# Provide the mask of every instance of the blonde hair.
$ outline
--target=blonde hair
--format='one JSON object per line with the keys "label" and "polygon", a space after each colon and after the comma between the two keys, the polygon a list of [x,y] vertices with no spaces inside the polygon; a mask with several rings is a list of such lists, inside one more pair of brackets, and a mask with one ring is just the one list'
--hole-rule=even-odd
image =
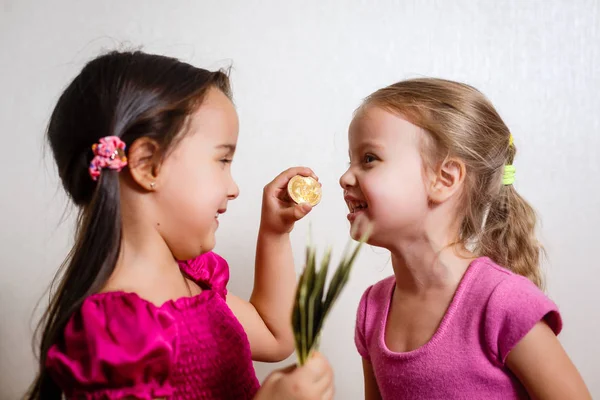
{"label": "blonde hair", "polygon": [[478,90],[468,85],[448,80],[429,78],[422,78],[402,81],[376,91],[364,100],[363,106],[375,106],[400,115],[415,125],[425,130],[428,134],[423,143],[424,158],[430,167],[439,165],[448,157],[457,157],[465,163],[466,171],[463,196],[458,216],[461,220],[457,243],[465,246],[472,245],[477,256],[486,256],[516,273],[526,277],[539,287],[543,287],[540,259],[543,249],[535,235],[536,215],[532,207],[520,196],[512,185],[502,185],[504,166],[512,164],[517,150],[511,140],[511,133],[489,100]]}

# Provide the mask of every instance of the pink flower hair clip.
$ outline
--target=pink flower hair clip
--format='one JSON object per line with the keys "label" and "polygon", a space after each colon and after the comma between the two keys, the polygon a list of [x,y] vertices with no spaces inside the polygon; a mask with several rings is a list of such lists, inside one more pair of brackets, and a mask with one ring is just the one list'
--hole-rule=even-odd
{"label": "pink flower hair clip", "polygon": [[102,169],[110,169],[119,172],[127,165],[127,158],[125,154],[126,145],[118,136],[107,136],[99,140],[99,143],[93,145],[92,150],[95,156],[90,163],[89,169],[89,173],[94,182],[98,179],[101,173]]}

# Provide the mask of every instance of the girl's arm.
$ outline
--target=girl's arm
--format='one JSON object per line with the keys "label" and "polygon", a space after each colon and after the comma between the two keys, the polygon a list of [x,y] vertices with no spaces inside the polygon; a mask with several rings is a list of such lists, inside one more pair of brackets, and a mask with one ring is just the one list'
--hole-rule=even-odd
{"label": "girl's arm", "polygon": [[250,342],[252,357],[255,361],[272,362],[280,361],[288,357],[294,350],[293,333],[291,327],[291,312],[294,293],[296,283],[289,235],[274,235],[264,232],[259,232],[256,257],[256,266],[254,288],[249,302],[232,295],[227,295],[227,303],[243,326]]}
{"label": "girl's arm", "polygon": [[534,327],[514,348],[507,356],[506,364],[522,383],[532,398],[543,400],[564,399],[591,399],[591,396],[582,378],[564,350],[554,333],[545,322],[539,322]]}
{"label": "girl's arm", "polygon": [[287,184],[292,177],[298,174],[317,178],[309,168],[291,168],[281,174],[264,188],[263,207],[256,254],[254,288],[249,302],[229,294],[226,301],[248,334],[253,359],[257,361],[276,362],[286,358],[294,351],[294,341],[291,323],[291,315],[296,285],[296,276],[289,234],[293,228],[294,223],[305,216],[312,208],[308,205],[296,205],[287,194]]}
{"label": "girl's arm", "polygon": [[362,361],[363,365],[364,383],[365,400],[380,400],[382,399],[375,377],[373,369],[371,362],[363,358]]}

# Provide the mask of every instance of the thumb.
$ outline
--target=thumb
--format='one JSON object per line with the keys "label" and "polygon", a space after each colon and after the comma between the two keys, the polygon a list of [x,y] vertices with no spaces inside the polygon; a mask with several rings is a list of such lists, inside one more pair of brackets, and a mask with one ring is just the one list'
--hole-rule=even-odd
{"label": "thumb", "polygon": [[288,210],[290,218],[291,220],[296,221],[301,219],[309,213],[311,212],[312,208],[311,204],[306,203],[302,203],[300,204],[296,204]]}
{"label": "thumb", "polygon": [[297,365],[293,364],[288,366],[284,368],[278,369],[269,374],[263,383],[264,384],[268,383],[266,382],[272,383],[277,381],[283,377],[289,375],[293,373],[298,369]]}
{"label": "thumb", "polygon": [[277,371],[280,373],[284,374],[288,374],[294,371],[298,368],[297,365],[293,364],[279,370]]}
{"label": "thumb", "polygon": [[293,370],[291,375],[295,375],[299,380],[307,382],[315,382],[320,380],[324,378],[331,369],[330,365],[327,360],[320,353],[316,352],[306,362],[303,367],[298,367],[294,370]]}

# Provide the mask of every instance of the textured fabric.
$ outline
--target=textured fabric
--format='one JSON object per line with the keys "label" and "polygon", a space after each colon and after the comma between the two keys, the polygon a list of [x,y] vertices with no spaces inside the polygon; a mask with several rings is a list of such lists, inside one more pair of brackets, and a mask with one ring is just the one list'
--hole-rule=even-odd
{"label": "textured fabric", "polygon": [[103,399],[120,399],[128,396],[140,399],[168,398],[173,399],[251,399],[260,387],[252,363],[248,339],[242,327],[225,302],[229,273],[226,261],[214,253],[207,253],[191,261],[179,264],[182,270],[206,289],[197,296],[180,298],[157,307],[133,293],[115,292],[95,294],[86,299],[79,311],[72,316],[65,329],[63,339],[49,350],[47,360],[49,371],[68,398]]}
{"label": "textured fabric", "polygon": [[562,322],[556,306],[530,281],[497,265],[487,258],[478,258],[469,266],[440,325],[429,342],[417,349],[403,353],[396,353],[389,350],[385,343],[385,330],[389,307],[395,286],[395,277],[390,277],[368,288],[361,299],[357,315],[355,342],[359,353],[372,364],[379,389],[384,399],[522,399],[528,397],[523,387],[505,365],[506,357],[518,342],[541,320],[545,320],[555,333],[559,334],[562,328]]}

